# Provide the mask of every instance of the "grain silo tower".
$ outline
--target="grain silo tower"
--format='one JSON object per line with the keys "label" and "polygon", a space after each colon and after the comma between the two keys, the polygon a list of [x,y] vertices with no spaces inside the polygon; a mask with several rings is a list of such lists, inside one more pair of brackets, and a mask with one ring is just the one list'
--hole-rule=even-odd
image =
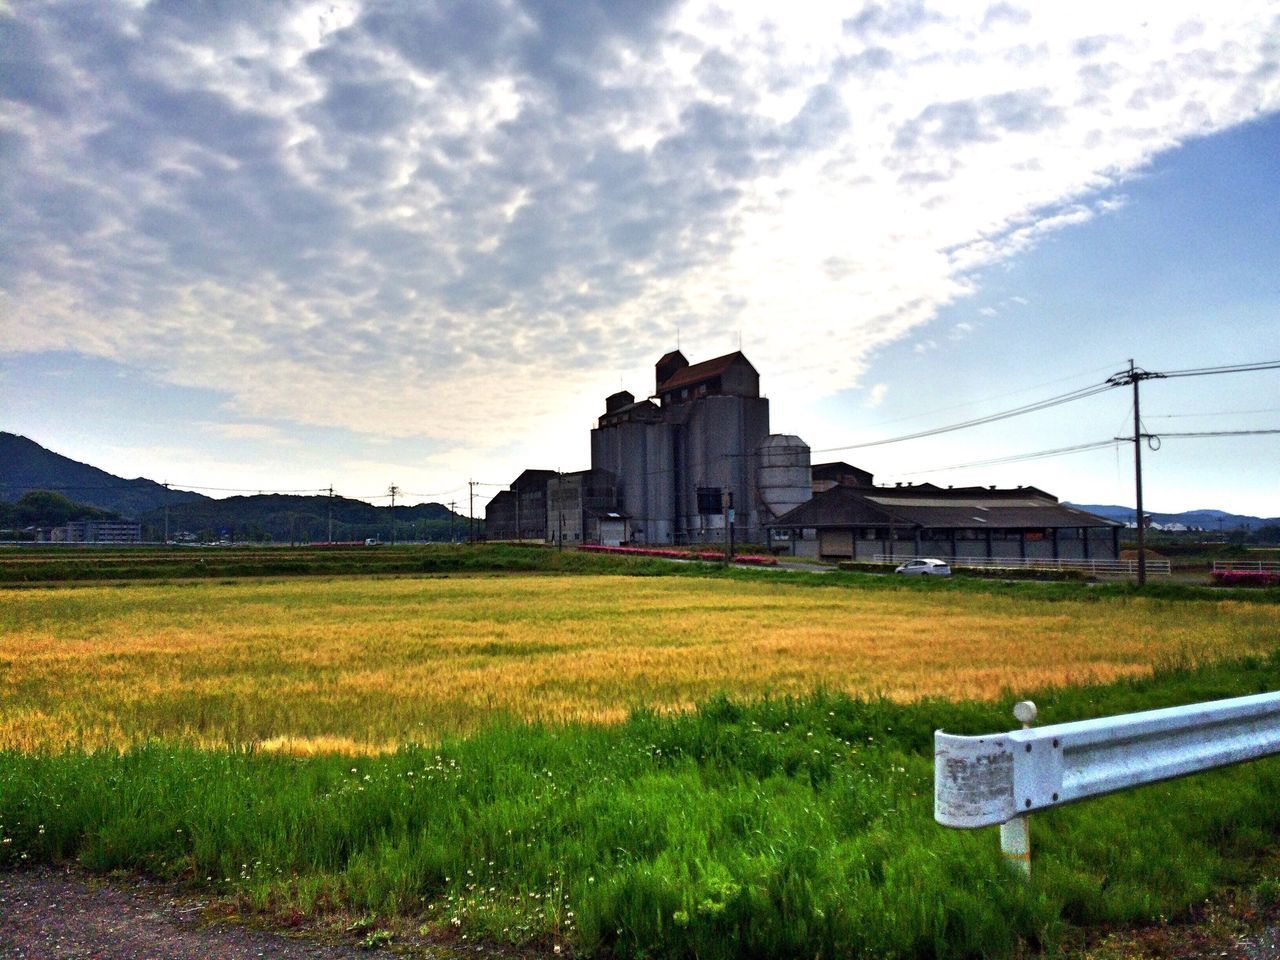
{"label": "grain silo tower", "polygon": [[755,452],[756,472],[756,500],[761,524],[766,524],[806,502],[812,497],[810,449],[799,436],[772,433],[760,443]]}

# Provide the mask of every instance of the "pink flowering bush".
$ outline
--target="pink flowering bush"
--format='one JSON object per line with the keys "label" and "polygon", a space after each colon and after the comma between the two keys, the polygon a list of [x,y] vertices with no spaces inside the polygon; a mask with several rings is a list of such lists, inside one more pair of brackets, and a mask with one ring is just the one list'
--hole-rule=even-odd
{"label": "pink flowering bush", "polygon": [[[707,550],[696,552],[688,552],[675,549],[625,546],[583,545],[577,548],[584,551],[607,553],[657,557],[669,559],[690,560],[698,560],[710,562],[721,562],[724,558],[724,552]],[[773,556],[744,554],[733,557],[736,564],[761,566],[776,565],[777,561]]]}
{"label": "pink flowering bush", "polygon": [[1256,587],[1280,587],[1280,572],[1244,570],[1221,570],[1213,572],[1212,577],[1215,583],[1223,586]]}

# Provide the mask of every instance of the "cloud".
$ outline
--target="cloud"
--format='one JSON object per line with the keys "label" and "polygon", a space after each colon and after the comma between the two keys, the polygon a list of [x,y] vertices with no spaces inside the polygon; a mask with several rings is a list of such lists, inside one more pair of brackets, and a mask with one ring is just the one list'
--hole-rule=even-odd
{"label": "cloud", "polygon": [[882,405],[889,388],[887,384],[883,383],[877,383],[871,387],[864,405],[870,408],[876,408]]}
{"label": "cloud", "polygon": [[871,350],[916,331],[945,305],[972,292],[978,271],[1123,202],[1116,188],[1161,150],[1280,108],[1276,18],[1263,1],[1210,10],[1179,3],[1139,8],[871,3],[849,17],[811,6],[778,18],[769,6],[599,1],[566,6],[546,0],[89,4],[16,4],[0,17],[0,151],[7,175],[0,179],[0,351],[68,350],[115,359],[152,378],[224,392],[235,423],[328,424],[368,435],[437,437],[456,458],[520,441],[541,443],[595,410],[620,371],[642,378],[679,329],[686,343],[720,343],[742,330],[772,390],[837,391],[857,379]]}

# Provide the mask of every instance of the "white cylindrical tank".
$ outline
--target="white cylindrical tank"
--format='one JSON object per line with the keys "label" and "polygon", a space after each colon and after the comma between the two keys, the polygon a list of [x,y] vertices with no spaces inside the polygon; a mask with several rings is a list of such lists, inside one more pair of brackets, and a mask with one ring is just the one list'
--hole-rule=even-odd
{"label": "white cylindrical tank", "polygon": [[780,516],[808,501],[812,496],[810,449],[802,439],[794,435],[773,434],[766,437],[756,449],[756,475],[757,495],[762,506],[762,521],[767,522]]}

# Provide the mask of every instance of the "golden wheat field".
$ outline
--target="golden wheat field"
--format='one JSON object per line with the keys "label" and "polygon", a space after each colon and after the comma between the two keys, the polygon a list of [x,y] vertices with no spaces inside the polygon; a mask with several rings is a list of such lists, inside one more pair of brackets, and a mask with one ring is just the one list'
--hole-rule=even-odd
{"label": "golden wheat field", "polygon": [[202,744],[251,743],[284,750],[380,750],[474,728],[497,715],[549,721],[622,719],[634,707],[686,708],[719,692],[748,697],[801,693],[821,687],[865,695],[988,697],[1055,684],[1096,681],[1147,671],[1159,661],[1194,661],[1266,651],[1280,638],[1280,606],[1234,602],[1044,601],[979,593],[865,591],[711,579],[518,576],[211,582],[72,587],[0,592],[0,747],[28,750],[126,745],[153,738],[186,739]]}

